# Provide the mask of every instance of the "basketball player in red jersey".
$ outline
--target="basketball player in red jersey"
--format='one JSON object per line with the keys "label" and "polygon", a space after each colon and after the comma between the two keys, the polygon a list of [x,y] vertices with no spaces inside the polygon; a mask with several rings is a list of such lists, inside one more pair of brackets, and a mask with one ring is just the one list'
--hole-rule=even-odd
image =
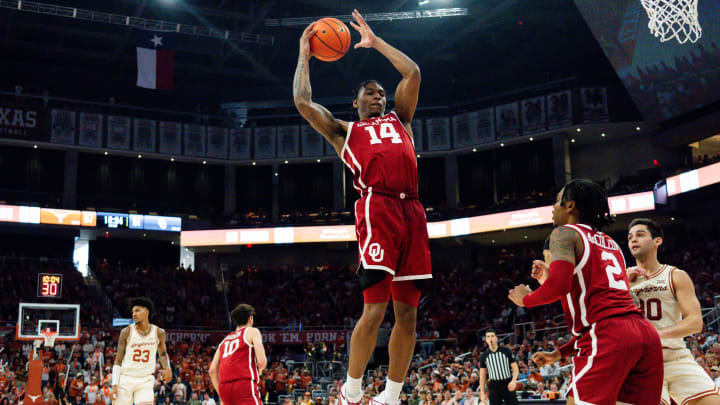
{"label": "basketball player in red jersey", "polygon": [[377,331],[383,320],[388,302],[392,296],[396,322],[389,341],[389,365],[388,378],[384,392],[370,401],[375,404],[397,405],[403,384],[414,349],[417,308],[421,293],[419,283],[432,277],[427,227],[424,209],[417,196],[417,164],[412,135],[411,124],[418,101],[420,78],[419,68],[413,60],[375,35],[359,13],[355,9],[351,26],[360,33],[361,39],[354,48],[374,48],[389,60],[402,77],[395,91],[395,107],[386,115],[386,91],[377,80],[364,81],[353,93],[353,106],[357,111],[360,121],[348,122],[337,119],[324,107],[312,101],[309,74],[310,47],[309,40],[315,32],[311,27],[307,28],[300,39],[299,59],[294,79],[294,102],[301,115],[331,144],[354,176],[354,186],[361,196],[355,204],[356,227],[359,249],[359,274],[364,297],[363,312],[351,336],[347,381],[338,389],[341,405],[356,404],[362,400],[362,377],[377,340]]}
{"label": "basketball player in red jersey", "polygon": [[234,405],[262,405],[260,392],[258,387],[259,377],[267,365],[267,361],[261,335],[258,329],[253,327],[255,311],[252,306],[245,304],[239,304],[230,314],[232,320],[237,326],[235,331],[227,336],[218,346],[209,369],[212,384],[220,396],[221,404]]}
{"label": "basketball player in red jersey", "polygon": [[572,355],[574,367],[571,384],[568,393],[568,403],[608,405],[618,402],[640,405],[656,405],[660,403],[663,381],[663,360],[660,340],[654,328],[642,315],[630,296],[624,258],[619,245],[599,230],[614,222],[610,214],[606,193],[602,187],[588,180],[573,180],[562,188],[553,207],[553,222],[556,227],[550,235],[551,261],[546,279],[534,293],[525,285],[519,285],[510,291],[509,298],[519,306],[532,307],[551,303],[560,300],[573,337],[568,343],[552,352],[538,352],[531,359],[540,367]]}

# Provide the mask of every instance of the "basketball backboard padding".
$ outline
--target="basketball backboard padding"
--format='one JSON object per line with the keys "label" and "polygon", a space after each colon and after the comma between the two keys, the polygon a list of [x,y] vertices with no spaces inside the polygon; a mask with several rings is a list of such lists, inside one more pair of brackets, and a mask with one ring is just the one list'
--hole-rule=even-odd
{"label": "basketball backboard padding", "polygon": [[56,341],[69,341],[78,339],[80,332],[80,304],[58,304],[36,303],[19,303],[18,320],[16,331],[16,338],[20,340],[31,340],[44,339],[41,330],[49,328],[57,333]]}

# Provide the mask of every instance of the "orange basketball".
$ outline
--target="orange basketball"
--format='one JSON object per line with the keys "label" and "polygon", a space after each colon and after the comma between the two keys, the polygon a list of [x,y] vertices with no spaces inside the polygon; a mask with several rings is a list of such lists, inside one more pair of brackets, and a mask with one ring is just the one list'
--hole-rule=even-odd
{"label": "orange basketball", "polygon": [[317,31],[310,39],[310,47],[313,56],[323,61],[329,62],[338,60],[343,57],[349,49],[351,41],[350,31],[346,25],[341,21],[335,18],[327,17],[317,21],[312,25]]}

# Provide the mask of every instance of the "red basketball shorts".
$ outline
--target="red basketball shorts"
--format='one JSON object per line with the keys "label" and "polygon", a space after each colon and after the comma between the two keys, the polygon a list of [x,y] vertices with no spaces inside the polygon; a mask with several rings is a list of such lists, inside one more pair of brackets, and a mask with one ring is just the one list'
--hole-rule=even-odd
{"label": "red basketball shorts", "polygon": [[[432,279],[430,253],[426,219],[424,209],[419,200],[394,197],[370,192],[355,203],[356,227],[359,250],[359,259],[361,270],[375,275],[364,278],[361,273],[361,281],[364,289],[374,287],[370,295],[365,294],[365,303],[378,302],[387,302],[392,294],[393,299],[416,307],[420,292],[415,285],[415,281]],[[382,271],[392,276],[391,282],[387,281]]]}
{"label": "red basketball shorts", "polygon": [[219,384],[219,395],[223,405],[263,405],[257,382],[251,380],[243,379],[222,383]]}
{"label": "red basketball shorts", "polygon": [[660,403],[663,384],[663,357],[660,340],[655,329],[648,321],[638,314],[607,318],[593,324],[574,344],[578,354],[573,359],[574,366],[571,385],[567,395],[573,396],[576,404],[614,405],[618,402],[639,405],[656,405]]}

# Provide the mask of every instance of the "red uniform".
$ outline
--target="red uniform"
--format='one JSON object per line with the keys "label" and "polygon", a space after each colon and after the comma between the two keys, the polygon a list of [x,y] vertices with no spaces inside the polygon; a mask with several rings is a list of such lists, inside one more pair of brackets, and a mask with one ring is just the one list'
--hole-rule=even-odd
{"label": "red uniform", "polygon": [[630,296],[624,258],[620,247],[612,238],[585,225],[566,225],[580,234],[583,240],[584,252],[574,271],[571,291],[561,302],[572,333],[575,352],[572,380],[568,395],[572,395],[576,404],[613,404],[617,401],[639,405],[657,405],[660,401],[663,382],[663,361],[661,345],[656,330],[642,315]]}
{"label": "red uniform", "polygon": [[[413,140],[394,111],[382,116],[349,123],[345,144],[341,152],[341,158],[354,175],[354,186],[361,196],[355,203],[356,228],[359,250],[359,261],[363,270],[381,270],[392,276],[392,287],[389,277],[385,277],[383,289],[369,300],[366,293],[366,302],[387,302],[391,291],[394,299],[416,306],[420,292],[409,283],[397,283],[432,278],[427,225],[424,209],[418,198],[417,163]],[[374,279],[370,283],[364,282],[364,289],[380,281],[382,277],[369,277]]]}
{"label": "red uniform", "polygon": [[219,394],[223,404],[234,405],[262,405],[261,398],[258,387],[259,375],[257,368],[254,347],[248,343],[245,337],[246,327],[237,331],[230,334],[222,341],[218,348],[220,357],[219,368]]}

